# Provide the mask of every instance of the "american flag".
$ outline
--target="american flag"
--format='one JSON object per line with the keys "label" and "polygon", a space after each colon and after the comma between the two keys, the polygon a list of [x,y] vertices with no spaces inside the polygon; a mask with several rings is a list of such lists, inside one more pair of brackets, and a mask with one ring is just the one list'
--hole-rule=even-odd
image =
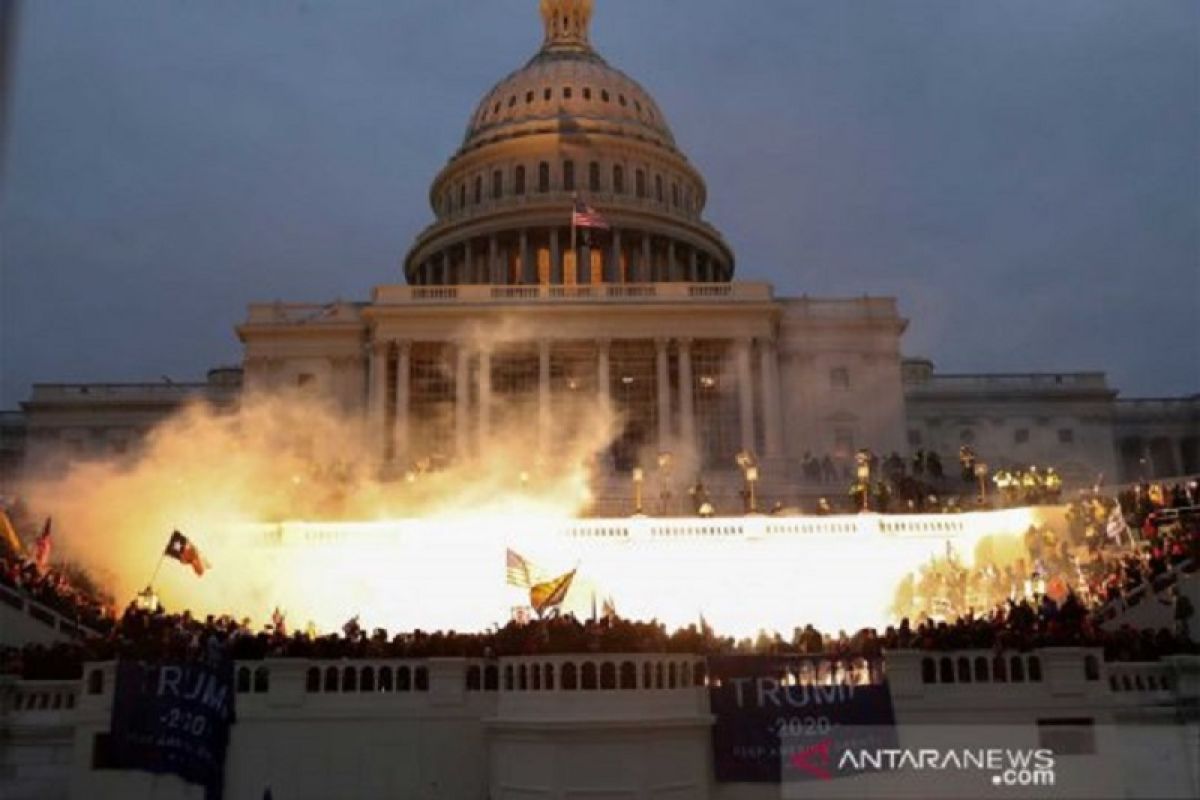
{"label": "american flag", "polygon": [[606,219],[598,212],[580,199],[576,197],[572,215],[572,226],[576,227],[608,230],[610,227]]}

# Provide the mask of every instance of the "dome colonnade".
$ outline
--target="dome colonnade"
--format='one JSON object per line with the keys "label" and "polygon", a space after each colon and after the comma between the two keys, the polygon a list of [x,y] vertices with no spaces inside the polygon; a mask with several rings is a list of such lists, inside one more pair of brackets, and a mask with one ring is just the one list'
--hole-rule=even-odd
{"label": "dome colonnade", "polygon": [[[543,0],[541,8],[546,35],[540,50],[525,66],[506,77],[484,96],[470,119],[462,145],[432,183],[429,199],[437,220],[418,236],[404,262],[405,279],[413,285],[555,285],[669,282],[725,282],[733,279],[734,255],[717,230],[701,218],[707,194],[703,178],[680,151],[659,107],[640,85],[602,60],[587,40],[592,0]],[[601,212],[610,230],[589,230],[572,237],[571,214],[576,197]]]}

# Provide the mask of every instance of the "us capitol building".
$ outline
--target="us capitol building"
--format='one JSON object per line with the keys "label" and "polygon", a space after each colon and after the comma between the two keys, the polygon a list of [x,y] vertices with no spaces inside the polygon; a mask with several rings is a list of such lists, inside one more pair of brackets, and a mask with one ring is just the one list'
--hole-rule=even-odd
{"label": "us capitol building", "polygon": [[[708,191],[703,177],[681,150],[661,108],[644,88],[601,58],[589,40],[590,0],[543,0],[544,41],[532,59],[488,90],[471,114],[463,141],[428,189],[435,221],[417,235],[403,262],[403,283],[377,286],[367,302],[253,304],[237,332],[245,347],[242,369],[215,370],[205,384],[42,384],[0,427],[0,460],[11,471],[21,462],[125,451],[156,421],[194,395],[232,406],[242,393],[293,387],[332,398],[345,411],[368,420],[385,466],[401,471],[417,459],[452,460],[472,456],[489,436],[515,422],[536,429],[542,451],[577,425],[578,398],[607,400],[623,426],[602,461],[601,496],[629,493],[628,472],[671,452],[681,476],[700,474],[716,486],[737,484],[736,453],[752,452],[762,466],[764,496],[794,501],[805,454],[831,455],[843,466],[859,446],[882,453],[937,449],[945,460],[966,443],[995,464],[1055,464],[1070,482],[1200,472],[1200,397],[1120,402],[1102,374],[940,375],[927,360],[901,358],[906,321],[890,296],[843,299],[777,297],[768,283],[736,280],[736,254],[704,215]],[[577,198],[602,215],[608,229],[571,229]]]}

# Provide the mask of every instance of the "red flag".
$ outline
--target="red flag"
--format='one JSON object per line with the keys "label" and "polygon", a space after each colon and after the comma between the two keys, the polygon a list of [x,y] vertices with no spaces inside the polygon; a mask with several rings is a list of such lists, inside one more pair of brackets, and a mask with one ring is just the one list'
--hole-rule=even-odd
{"label": "red flag", "polygon": [[42,532],[35,541],[34,550],[34,561],[39,572],[45,572],[49,565],[52,550],[51,531],[52,522],[50,517],[47,517]]}
{"label": "red flag", "polygon": [[197,576],[203,576],[207,566],[196,547],[188,538],[178,531],[174,530],[163,554],[175,559],[184,564],[191,566]]}

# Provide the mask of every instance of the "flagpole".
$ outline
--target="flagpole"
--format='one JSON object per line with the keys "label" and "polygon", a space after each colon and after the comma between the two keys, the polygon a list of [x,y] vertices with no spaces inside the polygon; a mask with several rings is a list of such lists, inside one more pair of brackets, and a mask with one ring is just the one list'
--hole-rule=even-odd
{"label": "flagpole", "polygon": [[165,551],[160,554],[160,558],[158,561],[150,579],[147,585],[148,588],[152,588],[153,583],[157,576],[164,560],[165,560],[166,555]]}

